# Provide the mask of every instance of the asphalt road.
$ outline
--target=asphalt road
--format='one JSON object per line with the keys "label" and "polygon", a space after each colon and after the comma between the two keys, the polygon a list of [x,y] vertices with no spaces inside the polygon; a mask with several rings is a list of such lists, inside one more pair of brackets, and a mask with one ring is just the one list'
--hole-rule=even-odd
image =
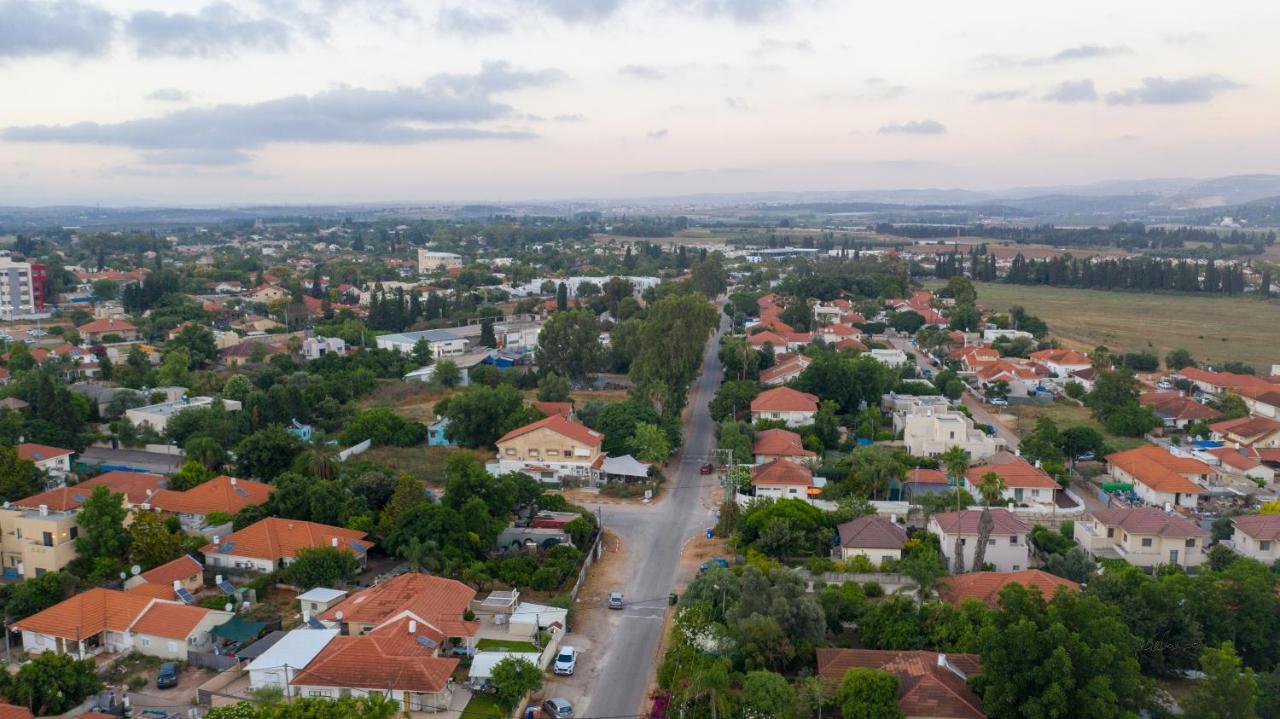
{"label": "asphalt road", "polygon": [[[692,391],[685,426],[685,444],[677,458],[677,468],[668,494],[657,508],[603,507],[603,523],[616,532],[631,549],[634,565],[629,585],[624,590],[628,602],[617,622],[607,650],[601,652],[599,671],[592,683],[586,712],[578,712],[585,717],[627,717],[644,713],[648,681],[657,660],[656,653],[665,625],[666,599],[674,587],[682,546],[691,538],[705,531],[709,521],[708,510],[699,499],[711,483],[698,473],[714,446],[714,425],[708,413],[708,406],[721,380],[717,332],[704,353],[703,368]],[[727,318],[722,316],[721,333],[727,325]]]}

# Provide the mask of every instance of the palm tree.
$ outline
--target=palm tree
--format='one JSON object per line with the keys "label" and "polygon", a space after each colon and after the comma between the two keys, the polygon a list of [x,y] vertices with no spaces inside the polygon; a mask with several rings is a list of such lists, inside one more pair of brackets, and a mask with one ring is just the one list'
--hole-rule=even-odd
{"label": "palm tree", "polygon": [[[941,459],[942,463],[953,483],[957,506],[957,512],[961,511],[960,502],[963,476],[969,466],[969,453],[960,446],[953,446],[943,453]],[[954,572],[958,574],[964,572],[963,548],[961,534],[957,531],[953,552]]]}
{"label": "palm tree", "polygon": [[335,478],[337,467],[337,457],[334,448],[327,443],[320,432],[315,432],[310,443],[304,451],[306,465],[312,476],[320,480],[329,480]]}
{"label": "palm tree", "polygon": [[973,571],[981,571],[985,561],[985,551],[991,535],[994,525],[994,521],[989,506],[984,506],[979,519],[977,545],[975,548],[973,560]]}
{"label": "palm tree", "polygon": [[1001,503],[1002,494],[1006,487],[1005,483],[1002,477],[994,471],[987,471],[980,479],[978,487],[984,505],[989,506]]}
{"label": "palm tree", "polygon": [[705,698],[711,710],[711,719],[717,719],[721,711],[728,712],[732,708],[729,695],[731,684],[730,675],[724,659],[717,659],[708,663],[695,673],[689,682],[687,689],[689,698],[701,699]]}

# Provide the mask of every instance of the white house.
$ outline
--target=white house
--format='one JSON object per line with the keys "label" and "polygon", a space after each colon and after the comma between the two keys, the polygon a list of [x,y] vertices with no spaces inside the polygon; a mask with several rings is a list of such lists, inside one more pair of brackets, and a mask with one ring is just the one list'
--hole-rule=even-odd
{"label": "white house", "polygon": [[308,360],[315,360],[327,354],[345,354],[347,346],[345,340],[335,337],[307,337],[303,343],[303,355]]}
{"label": "white house", "polygon": [[856,556],[866,557],[874,566],[879,567],[883,561],[901,559],[902,550],[908,538],[905,530],[892,519],[878,515],[868,515],[838,526],[839,542],[838,554],[840,559],[846,561]]}
{"label": "white house", "polygon": [[1134,492],[1149,505],[1162,506],[1167,504],[1193,509],[1197,507],[1199,497],[1206,493],[1205,485],[1217,478],[1217,471],[1200,460],[1189,457],[1174,455],[1160,447],[1145,446],[1112,454],[1106,457],[1111,477],[1117,482],[1132,482]]}
{"label": "white house", "polygon": [[418,268],[421,273],[428,273],[441,268],[446,269],[463,266],[463,256],[453,253],[430,250],[422,247],[418,251]]}
{"label": "white house", "polygon": [[290,681],[316,657],[333,639],[341,634],[340,629],[314,629],[308,628],[290,631],[266,651],[251,662],[247,667],[251,689],[275,687],[284,691],[286,695],[296,695],[296,690],[289,686]]}
{"label": "white house", "polygon": [[200,549],[206,558],[206,566],[212,568],[225,567],[266,573],[287,566],[296,560],[299,550],[330,546],[352,552],[363,567],[368,550],[374,544],[364,539],[366,532],[299,520],[267,517],[225,537],[214,537],[214,541]]}
{"label": "white house", "polygon": [[394,350],[406,354],[411,353],[419,340],[426,340],[435,359],[453,357],[464,354],[468,347],[468,340],[459,334],[443,329],[383,335],[376,338],[377,348]]}
{"label": "white house", "polygon": [[751,470],[751,483],[756,497],[764,497],[808,500],[808,496],[814,484],[812,475],[808,468],[797,463],[783,459],[775,459],[765,464],[753,466]]}
{"label": "white house", "polygon": [[[158,433],[163,434],[171,417],[187,409],[207,407],[215,403],[215,398],[207,396],[189,397],[167,402],[129,409],[125,413],[127,419],[136,426],[148,426]],[[241,409],[241,402],[233,400],[218,398],[227,411],[237,411]]]}
{"label": "white house", "polygon": [[902,367],[908,363],[908,356],[903,350],[895,349],[872,349],[868,353],[872,358],[881,363],[894,368]]}
{"label": "white house", "polygon": [[1245,515],[1232,518],[1233,533],[1229,545],[1238,553],[1262,562],[1270,566],[1280,559],[1280,515]]}
{"label": "white house", "polygon": [[907,413],[903,419],[903,442],[909,454],[922,457],[939,455],[953,447],[961,447],[974,459],[983,459],[996,453],[1003,443],[996,438],[978,429],[970,418],[959,412],[950,410],[936,411],[930,406],[917,406]]}
{"label": "white house", "polygon": [[22,443],[17,446],[17,451],[19,458],[34,463],[37,468],[43,470],[51,477],[57,480],[65,479],[66,475],[70,473],[73,450],[32,443]]}
{"label": "white house", "polygon": [[752,401],[750,407],[753,422],[768,420],[783,420],[788,427],[798,427],[813,423],[818,407],[818,396],[785,387],[778,387],[762,392]]}
{"label": "white house", "polygon": [[[994,524],[985,552],[984,563],[993,565],[996,571],[1019,571],[1028,567],[1030,562],[1027,525],[1005,509],[994,508],[989,510]],[[974,552],[979,535],[979,524],[982,510],[963,510],[956,512],[937,513],[931,516],[927,530],[940,538],[941,551],[949,572],[954,569],[955,542],[958,535],[961,542],[961,554],[966,570],[976,570],[973,566]]]}

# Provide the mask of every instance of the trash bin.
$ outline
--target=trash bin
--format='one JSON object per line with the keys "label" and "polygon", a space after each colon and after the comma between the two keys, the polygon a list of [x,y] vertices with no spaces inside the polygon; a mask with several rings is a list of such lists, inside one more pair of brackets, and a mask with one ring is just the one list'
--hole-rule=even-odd
{"label": "trash bin", "polygon": [[676,593],[672,592],[673,593],[669,593],[668,600],[668,604],[672,606],[677,605],[678,597]]}
{"label": "trash bin", "polygon": [[706,531],[706,537],[707,539],[711,539],[713,538],[714,530],[713,528],[707,528]]}

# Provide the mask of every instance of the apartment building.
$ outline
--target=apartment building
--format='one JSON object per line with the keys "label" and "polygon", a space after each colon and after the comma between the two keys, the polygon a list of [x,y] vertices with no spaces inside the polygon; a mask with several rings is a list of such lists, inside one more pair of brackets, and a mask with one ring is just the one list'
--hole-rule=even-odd
{"label": "apartment building", "polygon": [[0,320],[12,320],[47,316],[44,290],[46,278],[46,269],[44,265],[15,261],[9,256],[0,256]]}

